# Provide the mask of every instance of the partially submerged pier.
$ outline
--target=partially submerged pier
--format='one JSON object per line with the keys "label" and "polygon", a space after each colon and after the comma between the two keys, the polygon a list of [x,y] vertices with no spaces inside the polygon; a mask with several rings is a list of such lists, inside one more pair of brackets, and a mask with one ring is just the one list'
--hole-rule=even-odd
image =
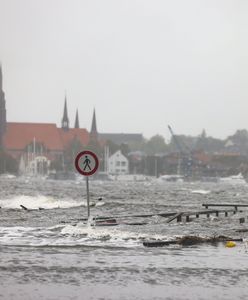
{"label": "partially submerged pier", "polygon": [[[207,204],[205,203],[201,205],[206,208],[202,210],[180,211],[172,212],[160,212],[137,214],[122,215],[104,216],[97,216],[92,219],[96,225],[106,226],[122,224],[131,225],[145,225],[148,223],[143,221],[139,222],[129,222],[126,220],[139,218],[142,219],[149,218],[157,216],[160,217],[167,218],[166,223],[170,223],[174,221],[179,222],[186,221],[184,222],[189,222],[194,219],[198,219],[201,215],[205,215],[208,219],[210,216],[219,217],[223,216],[227,217],[230,215],[236,214],[244,211],[239,209],[241,207],[248,207],[248,205],[244,204],[236,204],[238,203],[230,204],[213,204],[215,203]],[[77,219],[77,221],[87,221],[87,218],[80,218],[82,219]],[[240,218],[240,223],[244,223],[246,218]],[[221,207],[221,209],[213,208],[215,209],[210,209],[207,207]]]}

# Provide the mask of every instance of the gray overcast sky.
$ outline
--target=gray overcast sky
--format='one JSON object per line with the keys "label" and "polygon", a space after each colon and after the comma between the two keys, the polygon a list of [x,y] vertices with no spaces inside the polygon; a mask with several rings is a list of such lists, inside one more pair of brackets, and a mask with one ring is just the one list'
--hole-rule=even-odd
{"label": "gray overcast sky", "polygon": [[76,108],[79,110],[80,126],[90,129],[92,114],[95,106],[99,132],[141,132],[148,138],[156,134],[162,134],[166,139],[171,138],[166,125],[171,125],[177,134],[199,135],[204,127],[208,135],[223,139],[238,129],[248,128],[248,0],[77,0],[0,0],[0,60],[2,64],[7,105],[7,121],[50,122],[60,125],[64,101],[65,91],[67,95],[70,124],[74,125]]}

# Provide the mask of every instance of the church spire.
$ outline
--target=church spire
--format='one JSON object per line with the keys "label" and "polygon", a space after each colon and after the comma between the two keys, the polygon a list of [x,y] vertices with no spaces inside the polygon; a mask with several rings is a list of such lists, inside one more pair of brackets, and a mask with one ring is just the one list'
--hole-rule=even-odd
{"label": "church spire", "polygon": [[2,82],[3,84],[2,71],[2,66],[0,62],[0,91],[2,91],[3,86]]}
{"label": "church spire", "polygon": [[97,140],[98,135],[96,121],[96,117],[95,110],[94,108],[93,115],[91,128],[90,135],[91,139],[93,139]]}
{"label": "church spire", "polygon": [[75,124],[74,128],[79,128],[79,126],[80,128],[79,123],[78,110],[78,108],[76,112]]}
{"label": "church spire", "polygon": [[92,122],[91,129],[91,133],[97,133],[96,118],[95,109],[94,107]]}
{"label": "church spire", "polygon": [[69,130],[69,121],[67,109],[67,100],[65,95],[64,111],[62,121],[62,126],[61,124],[62,129],[67,130]]}
{"label": "church spire", "polygon": [[5,95],[3,90],[2,81],[3,81],[2,74],[2,67],[0,63],[0,147],[1,149],[4,145],[3,144],[3,136],[6,130],[6,107],[5,103],[6,103],[5,99]]}

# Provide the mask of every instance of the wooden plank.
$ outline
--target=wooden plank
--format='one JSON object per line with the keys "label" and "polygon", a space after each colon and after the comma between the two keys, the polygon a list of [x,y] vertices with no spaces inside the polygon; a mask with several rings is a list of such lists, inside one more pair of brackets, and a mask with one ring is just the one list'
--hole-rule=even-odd
{"label": "wooden plank", "polygon": [[210,210],[194,211],[183,212],[184,217],[185,216],[200,215],[216,214],[217,212],[219,213],[232,212],[236,211],[234,209],[224,210],[211,209],[213,210],[208,209]]}
{"label": "wooden plank", "polygon": [[229,203],[224,204],[218,203],[219,204],[215,203],[203,203],[202,206],[207,207],[248,207],[248,204],[239,204],[235,203],[231,204]]}
{"label": "wooden plank", "polygon": [[178,241],[174,240],[170,241],[153,241],[143,242],[143,245],[146,247],[159,247],[167,245],[176,244],[178,244]]}
{"label": "wooden plank", "polygon": [[204,243],[208,243],[212,244],[229,241],[243,242],[243,239],[241,238],[233,238],[223,237],[222,239],[221,235],[219,238],[202,238],[191,236],[193,237],[187,237],[187,236],[180,239],[176,240],[159,241],[155,240],[143,242],[143,246],[148,247],[161,247],[176,244],[184,246],[188,246],[200,244]]}
{"label": "wooden plank", "polygon": [[[230,212],[237,212],[237,210],[235,209],[204,209],[206,210],[192,211],[172,212],[167,212],[169,213],[164,212],[160,213],[142,214],[126,215],[104,216],[98,216],[94,218],[93,219],[93,220],[98,221],[105,221],[114,219],[118,219],[139,218],[146,218],[155,216],[159,216],[167,218],[172,217],[166,222],[169,223],[181,215],[185,216],[189,216],[196,215],[194,216],[215,214],[224,213],[226,214]],[[78,219],[69,219],[72,221],[86,221],[89,219],[85,218],[82,218]]]}
{"label": "wooden plank", "polygon": [[23,205],[20,205],[21,208],[27,211],[29,209]]}
{"label": "wooden plank", "polygon": [[182,216],[183,213],[181,212],[179,213],[178,213],[173,216],[167,220],[167,223],[169,223],[180,216]]}
{"label": "wooden plank", "polygon": [[[144,218],[151,217],[155,216],[168,217],[172,216],[176,214],[175,212],[169,212],[169,213],[164,212],[162,213],[158,213],[146,214],[124,215],[106,216],[98,216],[92,219],[97,220],[105,220],[114,218],[117,219],[135,218]],[[76,220],[80,221],[86,221],[89,219],[85,218],[81,218]],[[76,219],[71,219],[74,220]]]}
{"label": "wooden plank", "polygon": [[121,222],[120,224],[134,226],[140,226],[150,224],[146,222],[127,222],[129,223],[125,222]]}

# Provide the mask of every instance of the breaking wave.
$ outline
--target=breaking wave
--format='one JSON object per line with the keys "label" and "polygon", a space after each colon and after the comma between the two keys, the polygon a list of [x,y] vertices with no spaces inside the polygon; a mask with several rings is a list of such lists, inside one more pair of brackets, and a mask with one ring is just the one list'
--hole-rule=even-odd
{"label": "breaking wave", "polygon": [[8,199],[0,199],[0,207],[4,209],[20,209],[20,205],[24,206],[28,209],[37,209],[42,208],[46,209],[63,208],[67,208],[80,206],[83,204],[78,201],[76,201],[72,199],[54,199],[56,198],[41,195],[35,196],[36,197],[32,196],[20,195],[22,196],[16,196],[12,198]]}
{"label": "breaking wave", "polygon": [[[79,223],[75,226],[71,225],[57,225],[49,228],[35,227],[23,227],[19,226],[13,227],[0,227],[0,245],[10,246],[35,247],[77,247],[81,246],[94,247],[123,247],[127,248],[132,247],[142,246],[143,241],[151,238],[151,234],[131,232],[122,228],[122,230],[116,228],[104,227],[96,227],[83,223]],[[168,239],[168,237],[163,235],[153,235],[152,239]]]}

